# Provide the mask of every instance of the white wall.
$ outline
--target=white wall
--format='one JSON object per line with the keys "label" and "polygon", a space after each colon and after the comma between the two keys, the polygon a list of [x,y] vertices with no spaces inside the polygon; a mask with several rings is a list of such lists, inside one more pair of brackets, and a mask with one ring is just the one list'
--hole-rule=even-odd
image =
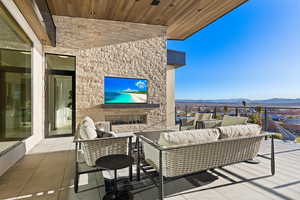
{"label": "white wall", "polygon": [[33,99],[32,103],[33,109],[32,117],[33,115],[32,121],[33,125],[32,130],[32,136],[25,140],[26,152],[27,152],[31,149],[37,144],[44,138],[44,76],[45,66],[43,61],[44,57],[43,48],[41,43],[38,39],[33,31],[30,27],[26,20],[16,6],[12,0],[0,0],[4,5],[26,33],[33,43],[32,54],[32,89]]}
{"label": "white wall", "polygon": [[168,65],[167,68],[167,88],[166,86],[167,92],[167,125],[170,129],[171,128],[175,126],[175,68],[172,66]]}

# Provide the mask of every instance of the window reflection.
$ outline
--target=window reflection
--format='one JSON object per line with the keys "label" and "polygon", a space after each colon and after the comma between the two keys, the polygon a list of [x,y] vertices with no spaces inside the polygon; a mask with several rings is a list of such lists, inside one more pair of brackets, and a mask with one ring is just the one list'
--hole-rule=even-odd
{"label": "window reflection", "polygon": [[[14,50],[5,50],[1,49],[0,52],[0,64],[1,62],[0,71],[0,110],[1,114],[0,121],[0,134],[1,140],[16,140],[26,138],[31,135],[31,129],[32,125],[31,120],[31,109],[32,105],[31,98],[31,71],[26,68],[26,63],[30,62],[30,53],[26,56]],[[7,51],[14,51],[15,57],[13,62],[24,63],[24,67],[7,65],[10,62],[4,62],[1,55],[7,55]],[[31,66],[27,66],[27,68]]]}
{"label": "window reflection", "polygon": [[20,140],[28,137],[31,135],[32,123],[32,102],[31,79],[31,53],[32,43],[25,33],[1,2],[0,5],[0,140],[1,141],[0,148],[0,153],[3,146],[6,147],[5,144],[11,144],[7,142],[2,141]]}

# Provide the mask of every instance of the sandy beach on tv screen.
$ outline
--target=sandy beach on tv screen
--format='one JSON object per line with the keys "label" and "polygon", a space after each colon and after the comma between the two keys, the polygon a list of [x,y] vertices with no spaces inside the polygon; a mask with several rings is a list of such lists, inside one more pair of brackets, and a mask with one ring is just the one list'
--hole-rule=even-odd
{"label": "sandy beach on tv screen", "polygon": [[147,99],[147,95],[145,94],[130,94],[135,103],[146,103]]}

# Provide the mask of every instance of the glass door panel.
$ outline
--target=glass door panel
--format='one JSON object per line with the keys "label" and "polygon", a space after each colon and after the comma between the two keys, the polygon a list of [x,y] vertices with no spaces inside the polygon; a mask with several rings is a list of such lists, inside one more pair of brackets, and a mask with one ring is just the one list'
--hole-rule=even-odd
{"label": "glass door panel", "polygon": [[73,99],[74,101],[73,94],[73,76],[69,75],[48,74],[48,136],[58,136],[63,135],[72,134],[73,126]]}
{"label": "glass door panel", "polygon": [[31,120],[31,74],[29,73],[15,72],[0,71],[0,140],[10,140],[23,139],[29,137],[31,134],[31,129],[32,125]]}

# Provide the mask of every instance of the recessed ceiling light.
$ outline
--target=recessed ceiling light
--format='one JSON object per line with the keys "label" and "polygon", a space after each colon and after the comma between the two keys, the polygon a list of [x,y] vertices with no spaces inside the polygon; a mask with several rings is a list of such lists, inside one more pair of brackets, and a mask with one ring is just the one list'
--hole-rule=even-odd
{"label": "recessed ceiling light", "polygon": [[23,54],[30,55],[31,53],[32,52],[23,51],[19,52]]}
{"label": "recessed ceiling light", "polygon": [[57,57],[64,58],[69,58],[69,56],[60,55]]}
{"label": "recessed ceiling light", "polygon": [[160,0],[153,0],[151,4],[151,5],[156,6],[160,4]]}

